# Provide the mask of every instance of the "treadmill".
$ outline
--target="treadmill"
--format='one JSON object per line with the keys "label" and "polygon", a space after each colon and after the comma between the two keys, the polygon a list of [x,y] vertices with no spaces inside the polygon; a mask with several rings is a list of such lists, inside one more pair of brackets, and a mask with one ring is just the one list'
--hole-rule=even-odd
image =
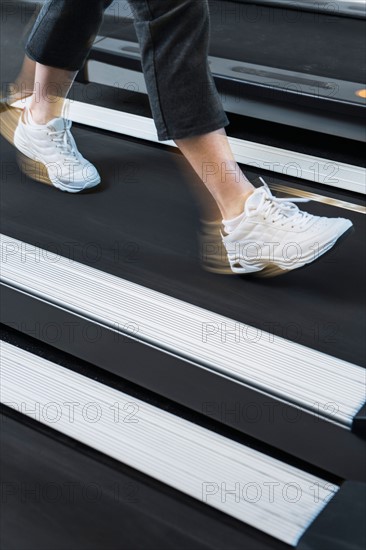
{"label": "treadmill", "polygon": [[[218,548],[347,548],[364,546],[365,444],[364,298],[365,252],[363,243],[365,178],[360,127],[352,117],[362,106],[358,99],[337,102],[317,98],[314,111],[308,93],[289,100],[282,89],[269,99],[263,60],[222,49],[223,39],[233,48],[229,27],[221,15],[234,9],[289,10],[294,18],[294,7],[269,6],[265,3],[242,3],[212,2],[212,57],[230,121],[228,131],[236,157],[254,184],[263,176],[276,193],[313,198],[306,208],[313,213],[350,217],[356,230],[344,246],[309,268],[270,280],[216,275],[201,270],[199,204],[189,184],[194,178],[172,142],[158,143],[146,95],[138,77],[138,60],[131,18],[116,12],[118,3],[111,6],[91,54],[67,104],[77,143],[101,172],[102,183],[95,191],[73,196],[32,181],[18,170],[14,149],[2,139],[3,174],[1,184],[2,220],[2,466],[5,493],[1,529],[4,548]],[[304,11],[299,10],[302,25],[308,15],[332,17],[349,30],[352,41],[363,23],[363,17]],[[5,47],[21,32],[28,19],[15,10],[2,26]],[[3,65],[2,80],[8,80],[22,53],[13,49]],[[224,62],[229,59],[246,67],[245,78],[232,78]],[[266,67],[283,75],[287,67],[267,58]],[[362,74],[336,74],[346,82],[362,82]],[[289,108],[306,116],[281,118]],[[237,96],[249,102],[238,108]],[[266,105],[271,119],[258,105]],[[16,527],[20,515],[24,529]],[[335,123],[324,126],[325,117]]]}

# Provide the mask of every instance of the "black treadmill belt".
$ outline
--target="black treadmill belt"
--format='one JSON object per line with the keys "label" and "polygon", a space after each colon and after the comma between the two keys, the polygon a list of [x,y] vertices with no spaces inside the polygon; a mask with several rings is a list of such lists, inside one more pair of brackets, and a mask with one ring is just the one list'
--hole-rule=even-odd
{"label": "black treadmill belt", "polygon": [[272,333],[340,358],[362,365],[364,358],[363,338],[365,331],[362,296],[365,273],[364,248],[365,220],[364,215],[317,203],[306,203],[305,208],[315,214],[349,217],[354,223],[355,233],[339,248],[309,267],[277,278],[264,280],[231,276],[218,276],[202,271],[197,238],[199,210],[187,183],[189,173],[182,170],[183,160],[176,154],[147,143],[141,143],[89,129],[75,127],[74,134],[82,152],[99,168],[103,184],[92,193],[71,195],[30,180],[20,173],[15,164],[15,152],[9,144],[2,143],[8,171],[1,182],[2,210],[2,233],[127,279]]}
{"label": "black treadmill belt", "polygon": [[[354,82],[364,82],[366,77],[364,23],[363,19],[333,16],[330,8],[329,14],[315,13],[277,7],[210,0],[211,30],[210,55],[230,59],[266,66]],[[105,36],[138,42],[132,20],[120,20],[112,16],[105,19],[99,34]]]}

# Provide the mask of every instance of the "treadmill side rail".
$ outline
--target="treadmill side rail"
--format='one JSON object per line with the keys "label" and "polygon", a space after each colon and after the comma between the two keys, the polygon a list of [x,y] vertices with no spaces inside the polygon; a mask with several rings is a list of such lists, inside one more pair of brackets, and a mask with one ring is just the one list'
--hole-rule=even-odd
{"label": "treadmill side rail", "polygon": [[[364,368],[263,331],[260,340],[253,342],[244,337],[234,341],[221,338],[219,327],[245,334],[254,328],[226,317],[61,256],[55,263],[46,251],[1,234],[1,241],[3,261],[1,279],[5,284],[68,310],[166,353],[171,353],[219,376],[223,376],[286,403],[290,404],[350,430],[354,416],[365,401]],[[337,407],[327,407],[328,403],[335,403]],[[139,328],[131,333],[130,326]]]}
{"label": "treadmill side rail", "polygon": [[316,476],[156,407],[22,349],[1,341],[2,401],[5,405],[113,458],[286,543],[295,546],[308,527],[338,491],[338,486]]}

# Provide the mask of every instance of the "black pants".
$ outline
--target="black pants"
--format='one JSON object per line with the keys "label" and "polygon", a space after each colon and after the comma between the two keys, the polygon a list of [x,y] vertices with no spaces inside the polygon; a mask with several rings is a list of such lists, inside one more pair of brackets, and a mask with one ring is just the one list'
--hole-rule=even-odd
{"label": "black pants", "polygon": [[[157,130],[159,140],[180,139],[210,132],[226,126],[229,122],[222,106],[208,63],[208,53],[210,29],[209,11],[207,0],[128,0],[134,16],[134,23],[140,46],[143,70],[154,120]],[[26,47],[26,53],[32,59],[44,65],[77,71],[83,66],[101,23],[104,10],[111,4],[112,0],[47,0],[41,10],[30,34]]]}

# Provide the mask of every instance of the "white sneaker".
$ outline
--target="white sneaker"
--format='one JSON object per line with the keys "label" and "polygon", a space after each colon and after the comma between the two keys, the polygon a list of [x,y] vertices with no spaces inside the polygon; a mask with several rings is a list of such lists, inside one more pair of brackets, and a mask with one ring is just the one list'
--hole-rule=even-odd
{"label": "white sneaker", "polygon": [[262,179],[264,186],[259,188],[247,199],[244,209],[244,215],[238,226],[230,233],[221,237],[223,241],[231,268],[234,273],[245,274],[263,271],[264,273],[272,276],[291,270],[300,268],[312,262],[331,249],[339,238],[352,228],[352,221],[341,218],[330,218],[315,216],[300,210],[293,202],[308,202],[308,199],[279,199],[274,197]]}
{"label": "white sneaker", "polygon": [[199,244],[200,256],[202,266],[206,271],[217,274],[228,275],[234,275],[229,264],[225,247],[223,243],[220,230],[222,225],[221,220],[213,221],[201,220],[200,229],[197,236]]}
{"label": "white sneaker", "polygon": [[5,138],[8,142],[13,143],[14,137],[14,132],[17,126],[20,114],[20,109],[16,109],[12,108],[10,104],[3,97],[0,101],[0,132],[1,136]]}
{"label": "white sneaker", "polygon": [[54,118],[45,125],[37,125],[33,123],[26,108],[19,120],[14,136],[14,146],[26,157],[42,165],[34,174],[32,169],[25,169],[28,175],[34,179],[44,181],[44,177],[38,172],[44,172],[54,186],[64,191],[75,193],[98,185],[101,181],[98,172],[94,166],[84,158],[78,150],[70,130],[72,122],[62,118]]}

